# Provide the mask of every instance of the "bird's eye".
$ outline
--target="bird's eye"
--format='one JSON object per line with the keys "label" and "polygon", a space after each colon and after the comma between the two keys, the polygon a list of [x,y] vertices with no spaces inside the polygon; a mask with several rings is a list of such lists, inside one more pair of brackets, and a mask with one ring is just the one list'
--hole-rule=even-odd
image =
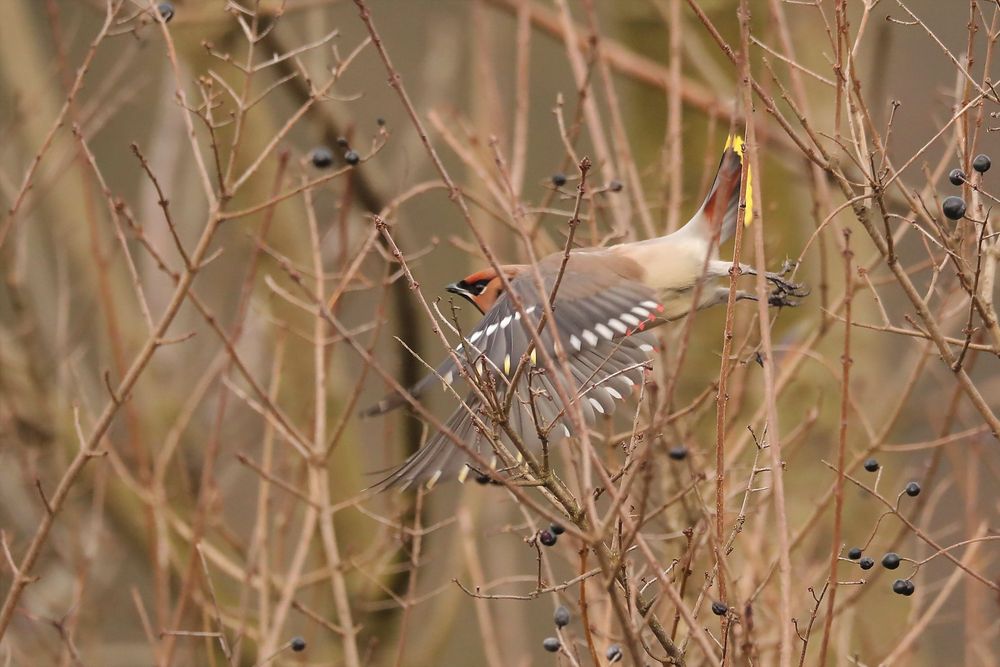
{"label": "bird's eye", "polygon": [[483,279],[473,283],[472,287],[474,292],[477,296],[483,293],[491,280]]}

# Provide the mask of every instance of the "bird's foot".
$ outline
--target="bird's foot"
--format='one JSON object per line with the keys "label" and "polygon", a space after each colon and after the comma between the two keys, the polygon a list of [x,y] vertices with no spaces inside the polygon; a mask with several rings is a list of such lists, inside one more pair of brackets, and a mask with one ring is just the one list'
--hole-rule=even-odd
{"label": "bird's foot", "polygon": [[800,296],[777,288],[768,296],[768,305],[776,307],[797,307],[799,304],[799,300],[790,298],[793,296]]}
{"label": "bird's foot", "polygon": [[[789,296],[799,298],[807,297],[810,292],[809,288],[802,284],[798,283],[793,283],[784,279],[785,276],[792,272],[796,266],[796,262],[786,259],[779,272],[769,272],[765,274],[766,279],[774,285],[775,290],[769,299],[770,305],[797,305],[797,303],[791,302],[785,302]],[[776,304],[776,300],[783,302]]]}

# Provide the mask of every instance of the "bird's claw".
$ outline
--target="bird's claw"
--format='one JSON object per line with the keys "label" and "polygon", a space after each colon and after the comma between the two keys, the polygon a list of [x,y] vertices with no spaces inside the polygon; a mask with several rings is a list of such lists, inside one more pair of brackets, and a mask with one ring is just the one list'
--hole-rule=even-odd
{"label": "bird's claw", "polygon": [[778,288],[769,295],[768,300],[768,305],[776,307],[796,307],[799,305],[799,301],[791,298],[791,296],[798,296],[799,295]]}
{"label": "bird's claw", "polygon": [[783,263],[781,269],[778,273],[779,275],[784,276],[792,272],[796,268],[798,264],[796,261],[786,258]]}
{"label": "bird's claw", "polygon": [[788,296],[799,298],[803,298],[810,293],[809,288],[802,284],[798,283],[793,283],[784,279],[797,265],[793,260],[786,259],[783,264],[780,271],[766,274],[766,279],[774,285],[775,289],[768,301],[773,305],[797,305],[797,303],[775,303],[775,301],[787,301]]}

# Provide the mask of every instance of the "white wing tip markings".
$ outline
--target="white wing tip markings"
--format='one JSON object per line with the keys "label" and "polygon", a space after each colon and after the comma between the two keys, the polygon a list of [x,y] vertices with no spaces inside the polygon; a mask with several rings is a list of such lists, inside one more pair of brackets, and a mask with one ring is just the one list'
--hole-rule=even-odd
{"label": "white wing tip markings", "polygon": [[468,476],[470,469],[467,463],[460,470],[457,478],[459,483],[464,484]]}
{"label": "white wing tip markings", "polygon": [[620,334],[624,335],[627,333],[628,329],[622,322],[614,318],[608,319],[608,326],[615,330]]}
{"label": "white wing tip markings", "polygon": [[570,335],[570,342],[573,347],[576,351],[580,351],[582,348],[582,344],[579,338],[575,335]]}
{"label": "white wing tip markings", "polygon": [[594,327],[598,334],[608,340],[612,339],[614,335],[612,331],[608,327],[601,323],[596,323]]}
{"label": "white wing tip markings", "polygon": [[599,341],[596,335],[590,331],[585,329],[581,333],[582,336],[587,343],[591,346],[596,346]]}
{"label": "white wing tip markings", "polygon": [[629,325],[634,326],[638,326],[641,322],[639,319],[630,313],[623,313],[620,317],[620,319]]}
{"label": "white wing tip markings", "polygon": [[615,389],[611,387],[605,387],[605,391],[613,397],[614,399],[621,400],[623,399],[622,395]]}
{"label": "white wing tip markings", "polygon": [[441,477],[443,473],[439,468],[428,480],[426,484],[426,489],[430,490],[434,487]]}
{"label": "white wing tip markings", "polygon": [[565,423],[562,424],[562,427],[563,431],[566,437],[571,437],[571,433],[569,429]]}
{"label": "white wing tip markings", "polygon": [[656,349],[653,346],[647,343],[643,343],[638,346],[641,351],[646,352],[652,352]]}
{"label": "white wing tip markings", "polygon": [[601,404],[598,400],[592,397],[588,397],[588,399],[591,404],[596,411],[601,414],[605,414],[605,410]]}

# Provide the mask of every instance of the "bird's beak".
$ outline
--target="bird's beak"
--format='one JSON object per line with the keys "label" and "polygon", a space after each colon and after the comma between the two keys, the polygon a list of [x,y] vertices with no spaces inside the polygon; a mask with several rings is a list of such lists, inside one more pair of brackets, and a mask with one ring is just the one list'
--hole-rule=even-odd
{"label": "bird's beak", "polygon": [[459,283],[453,283],[446,286],[446,291],[463,297],[471,300],[474,295],[470,291],[464,287]]}
{"label": "bird's beak", "polygon": [[446,286],[446,291],[460,296],[467,300],[477,308],[481,313],[485,312],[478,302],[477,297],[474,293],[470,291],[461,283],[453,283]]}

